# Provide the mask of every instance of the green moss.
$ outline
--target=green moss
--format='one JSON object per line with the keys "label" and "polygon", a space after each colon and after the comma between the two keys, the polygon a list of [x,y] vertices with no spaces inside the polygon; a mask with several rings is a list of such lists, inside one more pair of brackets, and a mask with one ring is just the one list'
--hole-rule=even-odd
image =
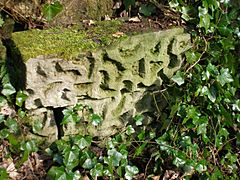
{"label": "green moss", "polygon": [[61,58],[68,59],[73,59],[79,55],[80,53],[95,49],[99,47],[108,45],[117,40],[117,39],[112,36],[113,33],[117,32],[119,27],[120,27],[121,23],[117,21],[105,21],[103,22],[98,22],[94,27],[90,27],[86,30],[80,25],[69,28],[58,27],[52,28],[45,30],[34,29],[32,30],[13,33],[12,37],[16,47],[20,52],[24,61],[28,60],[29,58],[33,58],[40,55],[54,55]]}

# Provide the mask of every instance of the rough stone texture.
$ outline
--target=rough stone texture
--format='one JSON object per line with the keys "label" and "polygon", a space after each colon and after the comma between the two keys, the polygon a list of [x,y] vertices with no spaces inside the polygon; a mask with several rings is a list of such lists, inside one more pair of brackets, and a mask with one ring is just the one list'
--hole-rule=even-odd
{"label": "rough stone texture", "polygon": [[105,16],[106,15],[111,16],[112,14],[113,1],[111,0],[60,0],[64,7],[64,9],[56,18],[53,23],[56,24],[66,24],[64,25],[79,23],[79,21],[89,19],[99,20]]}
{"label": "rough stone texture", "polygon": [[35,133],[36,137],[39,136],[46,140],[46,142],[51,143],[55,141],[58,137],[58,131],[54,116],[52,109],[43,108],[39,108],[32,111],[29,111],[29,115],[31,118],[31,123],[32,127],[39,125],[42,125],[38,128],[40,129],[34,128],[36,129],[34,133]]}
{"label": "rough stone texture", "polygon": [[44,107],[53,109],[72,106],[78,102],[82,104],[90,105],[96,113],[103,117],[103,121],[100,127],[96,128],[87,125],[70,123],[63,127],[65,136],[84,132],[96,136],[107,136],[114,133],[125,125],[129,119],[137,113],[154,113],[156,110],[156,105],[153,101],[153,97],[150,93],[154,90],[158,90],[162,83],[161,74],[171,77],[176,70],[181,66],[183,53],[190,48],[190,35],[185,33],[183,29],[179,28],[169,30],[149,33],[127,37],[117,44],[113,44],[109,47],[103,48],[92,52],[75,60],[66,60],[44,56],[29,59],[26,63],[26,89],[30,95],[25,104],[27,109],[32,110]]}

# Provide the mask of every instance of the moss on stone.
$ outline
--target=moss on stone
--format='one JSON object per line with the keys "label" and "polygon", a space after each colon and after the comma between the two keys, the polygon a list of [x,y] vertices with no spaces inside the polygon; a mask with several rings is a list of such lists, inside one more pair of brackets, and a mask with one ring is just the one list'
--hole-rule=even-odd
{"label": "moss on stone", "polygon": [[69,28],[57,27],[44,30],[35,29],[27,31],[18,32],[12,33],[12,38],[17,48],[21,54],[24,61],[36,57],[40,55],[54,55],[54,56],[66,59],[73,59],[77,57],[80,53],[88,51],[93,50],[99,47],[108,45],[117,40],[117,39],[112,36],[113,33],[117,32],[121,24],[119,21],[105,21],[103,22],[98,22],[94,27],[88,27],[87,31],[83,26],[79,25]]}

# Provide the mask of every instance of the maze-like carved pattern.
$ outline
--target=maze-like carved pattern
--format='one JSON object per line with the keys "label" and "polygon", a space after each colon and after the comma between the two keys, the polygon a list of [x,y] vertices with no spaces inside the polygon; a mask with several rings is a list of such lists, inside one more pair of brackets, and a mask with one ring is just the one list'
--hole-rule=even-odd
{"label": "maze-like carved pattern", "polygon": [[[160,87],[162,81],[159,74],[161,72],[170,78],[177,69],[181,66],[183,53],[190,48],[190,35],[183,32],[183,29],[177,28],[165,31],[148,33],[132,36],[125,39],[118,43],[97,51],[89,53],[84,57],[75,61],[71,61],[55,58],[44,57],[42,56],[28,60],[26,64],[27,70],[27,86],[26,88],[29,93],[29,97],[26,102],[26,109],[34,109],[42,107],[52,107],[54,108],[72,106],[78,102],[85,104],[91,105],[98,114],[102,115],[104,119],[102,129],[92,130],[92,133],[106,135],[111,134],[110,127],[121,127],[123,124],[120,118],[129,113],[132,115],[138,111],[135,107],[136,103],[140,103],[145,93],[151,89]],[[142,104],[144,111],[153,110],[150,103]],[[76,130],[66,128],[65,134],[77,133]],[[142,101],[145,103],[148,101]]]}

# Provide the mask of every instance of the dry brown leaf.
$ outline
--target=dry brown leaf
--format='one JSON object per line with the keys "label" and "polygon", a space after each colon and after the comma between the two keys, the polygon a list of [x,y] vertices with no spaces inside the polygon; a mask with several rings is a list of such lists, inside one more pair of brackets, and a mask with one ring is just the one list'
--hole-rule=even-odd
{"label": "dry brown leaf", "polygon": [[17,170],[14,163],[13,162],[12,158],[7,158],[9,159],[4,159],[2,163],[1,161],[0,167],[4,168],[4,170],[5,168],[8,174],[10,179],[17,179],[17,177],[19,174],[17,171]]}
{"label": "dry brown leaf", "polygon": [[88,26],[90,26],[95,25],[95,21],[91,20],[83,20],[83,23]]}
{"label": "dry brown leaf", "polygon": [[110,15],[105,15],[104,18],[104,20],[109,21],[107,20],[111,20],[112,19],[108,16]]}
{"label": "dry brown leaf", "polygon": [[131,18],[127,21],[137,23],[141,22],[140,18],[137,16]]}
{"label": "dry brown leaf", "polygon": [[160,176],[154,176],[153,175],[152,180],[159,180],[160,178]]}
{"label": "dry brown leaf", "polygon": [[83,180],[90,180],[90,179],[86,174],[83,178]]}
{"label": "dry brown leaf", "polygon": [[16,114],[15,110],[11,107],[7,105],[6,105],[2,107],[0,111],[0,114],[12,117],[14,117]]}
{"label": "dry brown leaf", "polygon": [[166,171],[164,175],[163,180],[175,180],[179,178],[179,172],[176,172],[172,170],[166,170]]}
{"label": "dry brown leaf", "polygon": [[118,38],[123,36],[125,34],[122,32],[117,32],[111,35],[114,37],[117,37]]}

